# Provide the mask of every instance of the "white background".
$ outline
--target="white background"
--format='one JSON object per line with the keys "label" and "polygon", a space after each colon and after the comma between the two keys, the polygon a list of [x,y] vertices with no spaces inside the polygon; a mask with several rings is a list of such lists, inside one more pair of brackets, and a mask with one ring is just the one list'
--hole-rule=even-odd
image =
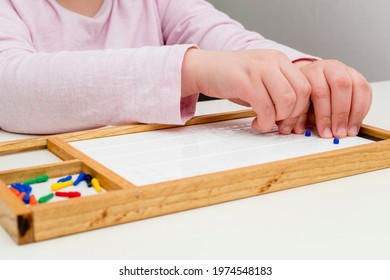
{"label": "white background", "polygon": [[386,0],[274,0],[209,0],[215,6],[243,24],[247,28],[258,32],[268,38],[305,52],[324,58],[331,58],[338,59],[357,69],[366,76],[370,82],[385,80],[390,80],[390,1]]}

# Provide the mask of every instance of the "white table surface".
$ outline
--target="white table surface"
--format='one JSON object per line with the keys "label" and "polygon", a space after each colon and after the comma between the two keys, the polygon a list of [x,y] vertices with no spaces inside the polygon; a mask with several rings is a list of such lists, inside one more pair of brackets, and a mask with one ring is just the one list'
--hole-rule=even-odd
{"label": "white table surface", "polygon": [[[378,171],[274,193],[201,208],[125,224],[21,246],[17,245],[0,226],[0,259],[169,259],[390,259],[390,169]],[[364,123],[390,130],[390,81],[372,84],[374,95],[373,106]],[[198,114],[216,111],[235,110],[236,106],[226,101],[210,101],[199,105]],[[26,138],[28,136],[11,134],[0,131],[0,141]]]}

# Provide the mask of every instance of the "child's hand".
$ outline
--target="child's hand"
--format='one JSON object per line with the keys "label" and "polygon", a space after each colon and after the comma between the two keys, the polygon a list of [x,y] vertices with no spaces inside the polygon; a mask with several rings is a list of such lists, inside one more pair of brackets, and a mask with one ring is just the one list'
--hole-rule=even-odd
{"label": "child's hand", "polygon": [[253,126],[261,132],[269,132],[273,127],[278,122],[279,131],[284,134],[288,134],[296,127],[304,127],[306,119],[301,117],[307,112],[311,90],[310,84],[300,70],[282,53],[271,50],[225,51],[211,51],[191,49],[186,54],[182,69],[182,97],[201,92],[206,95],[213,97],[231,99],[239,99],[250,105],[254,109],[258,117],[253,121]]}
{"label": "child's hand", "polygon": [[314,109],[316,126],[319,132],[320,136],[325,138],[353,136],[357,135],[364,118],[368,112],[372,101],[372,93],[370,85],[363,76],[354,69],[349,67],[338,61],[332,60],[322,60],[324,61],[309,62],[298,64],[297,65],[310,83],[312,90],[311,99]]}

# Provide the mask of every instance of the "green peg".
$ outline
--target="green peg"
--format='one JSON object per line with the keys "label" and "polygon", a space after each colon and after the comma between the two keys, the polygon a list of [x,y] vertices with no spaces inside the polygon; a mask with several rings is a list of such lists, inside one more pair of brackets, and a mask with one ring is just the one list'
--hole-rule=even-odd
{"label": "green peg", "polygon": [[22,183],[28,185],[39,183],[40,183],[48,181],[49,177],[48,175],[44,175],[37,177],[26,181]]}
{"label": "green peg", "polygon": [[42,204],[47,202],[55,196],[53,195],[55,194],[51,193],[47,195],[40,198],[39,198],[38,202],[40,203],[38,204]]}

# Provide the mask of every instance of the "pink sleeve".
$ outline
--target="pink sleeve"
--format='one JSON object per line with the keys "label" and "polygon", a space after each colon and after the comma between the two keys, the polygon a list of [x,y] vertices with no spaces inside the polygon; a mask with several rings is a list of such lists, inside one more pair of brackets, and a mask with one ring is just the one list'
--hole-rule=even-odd
{"label": "pink sleeve", "polygon": [[196,95],[181,101],[181,67],[184,54],[191,45],[180,45],[161,47],[146,47],[131,49],[76,51],[65,51],[53,53],[34,52],[28,30],[18,18],[10,16],[13,12],[2,10],[0,15],[0,127],[4,130],[21,133],[46,134],[93,128],[106,125],[116,125],[132,123],[161,123],[182,124],[193,116],[196,103]]}
{"label": "pink sleeve", "polygon": [[263,49],[273,49],[281,51],[288,56],[291,61],[306,58],[316,58],[270,40],[266,39],[258,33],[246,30],[242,25],[225,14],[217,10],[209,3],[203,0],[188,0],[184,1],[178,0],[167,0],[165,1],[156,1],[159,6],[159,11],[162,21],[164,39],[167,44],[185,44],[190,42],[198,45],[201,49],[224,50]]}
{"label": "pink sleeve", "polygon": [[12,50],[2,55],[0,66],[1,78],[0,127],[5,130],[22,133],[56,133],[97,127],[107,125],[116,125],[134,123],[163,123],[182,124],[193,115],[195,103],[182,101],[187,107],[181,115],[181,64],[182,58],[188,46],[184,45],[177,45],[170,47],[147,47],[135,49],[86,51],[81,52],[33,53],[22,50]]}

